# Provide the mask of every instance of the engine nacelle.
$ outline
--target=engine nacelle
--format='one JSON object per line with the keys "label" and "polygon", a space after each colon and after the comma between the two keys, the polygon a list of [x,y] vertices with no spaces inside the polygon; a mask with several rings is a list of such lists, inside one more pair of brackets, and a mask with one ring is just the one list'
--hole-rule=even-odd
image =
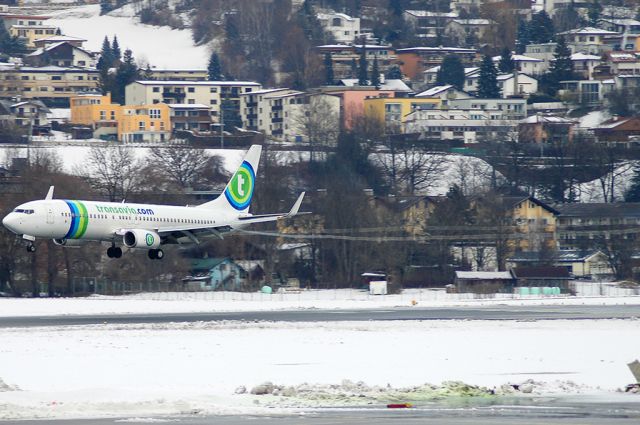
{"label": "engine nacelle", "polygon": [[62,238],[64,239],[53,239],[54,244],[59,246],[76,248],[84,245],[88,242],[85,240],[70,239],[66,239]]}
{"label": "engine nacelle", "polygon": [[161,240],[160,236],[155,232],[147,230],[139,229],[127,230],[123,237],[123,242],[125,246],[129,248],[148,249],[156,249],[160,246]]}

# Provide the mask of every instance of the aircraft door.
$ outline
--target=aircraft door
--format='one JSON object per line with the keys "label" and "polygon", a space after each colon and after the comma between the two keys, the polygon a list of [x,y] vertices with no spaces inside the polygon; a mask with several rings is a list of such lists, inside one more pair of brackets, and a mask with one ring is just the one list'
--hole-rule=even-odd
{"label": "aircraft door", "polygon": [[46,223],[49,224],[54,224],[54,217],[55,217],[54,213],[53,208],[51,205],[47,205],[46,208]]}

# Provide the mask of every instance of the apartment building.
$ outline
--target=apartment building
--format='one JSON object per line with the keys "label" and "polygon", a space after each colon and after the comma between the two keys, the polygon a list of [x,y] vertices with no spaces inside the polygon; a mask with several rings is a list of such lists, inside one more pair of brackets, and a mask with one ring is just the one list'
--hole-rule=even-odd
{"label": "apartment building", "polygon": [[170,118],[172,131],[189,131],[195,133],[211,132],[212,123],[212,119],[209,106],[202,104],[170,104],[169,107]]}
{"label": "apartment building", "polygon": [[[333,122],[326,126],[337,130],[340,126],[340,97],[321,93],[307,93],[289,89],[283,88],[281,89],[271,89],[248,93],[242,96],[241,105],[242,119],[246,128],[262,132],[267,136],[278,140],[294,142],[306,141],[309,137],[310,127],[316,125],[316,121],[325,120]],[[326,144],[333,144],[336,140],[328,140]]]}
{"label": "apartment building", "polygon": [[59,31],[59,27],[43,24],[51,17],[45,16],[28,15],[7,13],[0,13],[0,19],[2,19],[6,28],[11,36],[16,36],[24,40],[25,44],[28,49],[32,49],[36,48],[36,40],[53,36]]}
{"label": "apartment building", "polygon": [[[362,45],[356,45],[334,44],[332,45],[323,45],[315,47],[315,51],[324,58],[326,54],[330,55],[332,62],[335,79],[353,78],[357,78],[357,68],[363,46]],[[398,58],[395,51],[392,46],[386,45],[381,45],[365,44],[366,57],[370,67],[372,66],[374,59],[377,59],[379,69],[381,73],[385,73],[393,66],[398,65]]]}
{"label": "apartment building", "polygon": [[412,79],[414,79],[426,70],[440,65],[446,55],[455,55],[459,57],[464,65],[470,66],[474,64],[477,57],[477,53],[475,49],[471,49],[455,47],[441,47],[416,47],[400,49],[396,51],[398,60],[403,74]]}
{"label": "apartment building", "polygon": [[0,64],[0,97],[7,98],[20,96],[24,99],[38,99],[62,106],[68,106],[70,98],[84,92],[94,92],[98,89],[99,79],[99,73],[96,69],[52,66],[37,67],[21,66],[14,64]]}
{"label": "apartment building", "polygon": [[449,107],[452,109],[458,109],[478,111],[497,111],[503,119],[510,119],[517,120],[527,118],[527,103],[525,99],[516,98],[512,99],[489,99],[469,98],[467,99],[453,99],[449,101]]}
{"label": "apartment building", "polygon": [[441,102],[440,98],[402,98],[396,97],[394,98],[370,98],[364,100],[364,105],[365,115],[379,120],[385,123],[386,127],[402,130],[406,121],[411,113],[420,110],[434,110],[440,108]]}
{"label": "apartment building", "polygon": [[208,81],[208,71],[204,69],[157,69],[151,68],[150,77],[152,80],[167,81]]}
{"label": "apartment building", "polygon": [[352,43],[360,37],[360,18],[355,18],[343,13],[327,12],[329,13],[318,13],[317,18],[325,31],[331,33],[331,34],[337,43],[345,44]]}
{"label": "apartment building", "polygon": [[122,142],[161,142],[168,141],[171,133],[170,110],[168,105],[162,103],[151,105],[121,105],[111,102],[111,95],[84,95],[71,98],[71,123],[89,126],[94,130],[94,137],[113,137]]}
{"label": "apartment building", "polygon": [[404,133],[419,133],[421,139],[435,141],[459,141],[466,144],[471,144],[490,140],[494,141],[505,140],[516,131],[518,121],[503,111],[495,110],[448,109],[443,110],[437,109],[433,110],[417,110],[409,114],[405,120]]}
{"label": "apartment building", "polygon": [[404,21],[411,26],[417,37],[428,39],[435,39],[440,36],[443,36],[445,27],[451,22],[459,18],[458,14],[454,12],[434,12],[422,10],[404,10],[403,15]]}
{"label": "apartment building", "polygon": [[232,81],[163,81],[141,80],[130,84],[125,89],[125,100],[127,105],[148,105],[161,103],[170,104],[203,104],[209,106],[212,117],[218,117],[222,101],[226,102],[225,111],[233,110],[240,113],[240,95],[261,89],[261,84],[254,82]]}

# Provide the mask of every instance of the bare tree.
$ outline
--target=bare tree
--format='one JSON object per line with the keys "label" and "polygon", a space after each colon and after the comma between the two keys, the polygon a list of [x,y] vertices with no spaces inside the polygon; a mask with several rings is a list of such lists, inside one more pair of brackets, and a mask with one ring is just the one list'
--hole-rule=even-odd
{"label": "bare tree", "polygon": [[299,130],[306,138],[309,146],[310,162],[315,162],[314,154],[318,147],[335,147],[340,130],[339,119],[339,112],[325,96],[309,96],[306,104],[302,107],[300,112],[294,121]]}
{"label": "bare tree", "polygon": [[440,153],[432,153],[424,151],[422,148],[411,144],[402,144],[396,145],[393,141],[390,144],[390,152],[387,152],[378,154],[379,165],[389,180],[392,191],[396,193],[402,191],[413,195],[416,191],[427,191],[437,186],[441,180],[450,163],[449,157]]}
{"label": "bare tree", "polygon": [[225,178],[225,175],[221,156],[209,156],[204,149],[200,149],[187,147],[172,146],[170,147],[154,147],[149,150],[151,154],[149,160],[151,165],[159,166],[170,182],[182,189],[195,187],[207,180],[206,176],[219,177]]}
{"label": "bare tree", "polygon": [[127,198],[131,194],[134,189],[138,187],[141,180],[141,174],[142,164],[135,156],[133,150],[122,146],[111,146],[107,147],[95,147],[90,150],[85,168],[75,170],[77,174],[82,175],[88,178],[95,190],[108,198],[112,202],[119,201]]}

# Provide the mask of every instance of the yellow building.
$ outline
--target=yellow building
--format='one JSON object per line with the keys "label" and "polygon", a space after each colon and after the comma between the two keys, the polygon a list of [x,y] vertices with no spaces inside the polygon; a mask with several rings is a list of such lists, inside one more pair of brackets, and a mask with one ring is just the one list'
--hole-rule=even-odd
{"label": "yellow building", "polygon": [[163,103],[151,105],[120,105],[111,101],[111,97],[108,92],[106,95],[81,95],[71,99],[71,123],[91,126],[94,131],[94,137],[114,135],[121,142],[163,142],[169,139],[171,128],[169,106]]}
{"label": "yellow building", "polygon": [[365,115],[375,118],[390,126],[396,126],[401,127],[405,122],[408,115],[417,110],[422,110],[439,109],[441,104],[441,99],[437,98],[381,98],[370,98],[364,100],[364,109]]}
{"label": "yellow building", "polygon": [[511,220],[515,227],[517,237],[511,244],[515,251],[531,251],[554,250],[557,248],[556,237],[556,218],[559,212],[548,205],[530,196],[524,197],[504,197],[503,201]]}

